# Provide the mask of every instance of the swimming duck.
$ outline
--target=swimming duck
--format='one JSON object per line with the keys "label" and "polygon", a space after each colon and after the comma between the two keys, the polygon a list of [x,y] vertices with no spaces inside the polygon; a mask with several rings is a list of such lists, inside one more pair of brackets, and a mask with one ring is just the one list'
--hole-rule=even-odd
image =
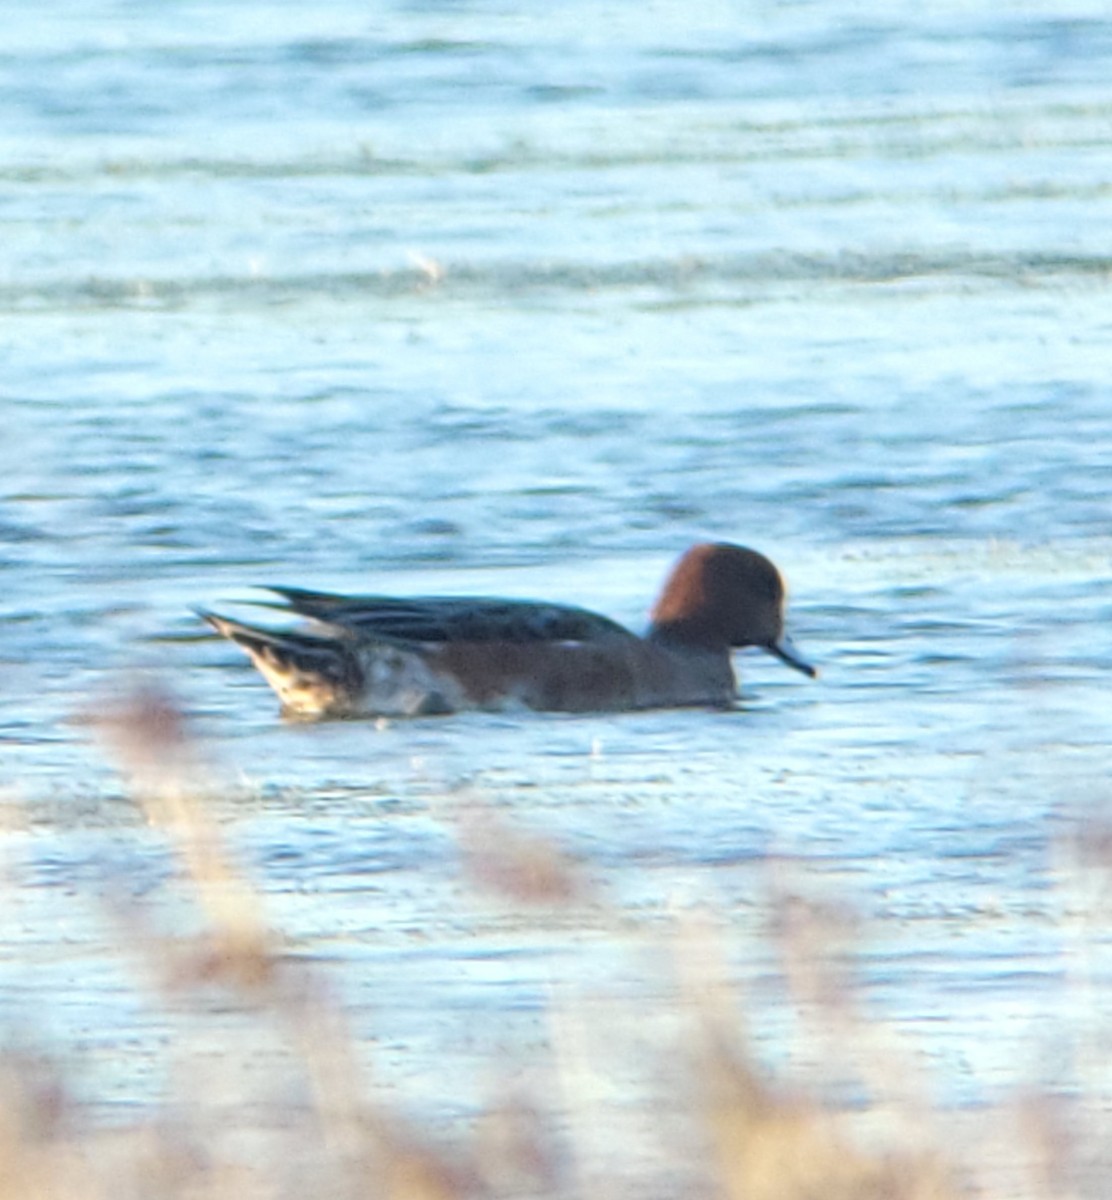
{"label": "swimming duck", "polygon": [[689,706],[725,706],[736,700],[737,686],[730,655],[733,648],[756,645],[812,678],[817,674],[785,636],[783,627],[784,585],[775,565],[757,551],[726,543],[695,544],[677,561],[651,613],[651,625],[643,638],[609,618],[575,606],[535,601],[458,597],[397,598],[372,595],[349,596],[287,587],[267,588],[281,598],[287,610],[311,620],[305,631],[275,631],[197,610],[215,630],[242,648],[278,695],[286,715],[303,718],[433,715],[468,709],[524,708],[545,711],[586,712]]}

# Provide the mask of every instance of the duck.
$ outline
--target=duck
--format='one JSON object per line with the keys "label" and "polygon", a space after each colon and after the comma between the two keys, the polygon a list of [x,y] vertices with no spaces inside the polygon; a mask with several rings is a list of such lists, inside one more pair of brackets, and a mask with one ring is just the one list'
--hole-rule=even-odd
{"label": "duck", "polygon": [[280,609],[308,620],[304,627],[282,631],[250,624],[203,609],[195,610],[215,631],[241,648],[278,696],[284,716],[299,719],[433,716],[475,709],[583,713],[674,707],[729,707],[739,698],[731,651],[756,646],[811,679],[817,669],[801,656],[784,631],[785,585],[775,565],[760,552],[721,541],[694,545],[674,565],[650,614],[650,624],[643,637],[604,615],[565,603],[464,596],[401,597],[339,594],[292,587],[268,587]]}

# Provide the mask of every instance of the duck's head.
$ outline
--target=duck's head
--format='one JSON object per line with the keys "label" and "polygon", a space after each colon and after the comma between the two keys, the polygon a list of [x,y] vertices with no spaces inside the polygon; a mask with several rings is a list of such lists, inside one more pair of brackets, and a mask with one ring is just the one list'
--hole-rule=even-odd
{"label": "duck's head", "polygon": [[817,670],[801,658],[784,632],[785,587],[777,569],[769,559],[754,550],[727,543],[703,543],[688,549],[673,569],[651,614],[650,638],[700,649],[758,646],[812,678]]}

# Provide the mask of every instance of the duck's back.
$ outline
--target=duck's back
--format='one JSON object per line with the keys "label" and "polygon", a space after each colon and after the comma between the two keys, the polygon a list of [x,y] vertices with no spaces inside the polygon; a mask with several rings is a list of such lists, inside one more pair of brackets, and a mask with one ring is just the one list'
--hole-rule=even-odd
{"label": "duck's back", "polygon": [[401,598],[369,595],[351,596],[274,586],[270,590],[283,597],[292,611],[320,622],[338,626],[366,638],[418,643],[491,643],[580,642],[621,639],[635,640],[635,635],[615,621],[588,610],[569,605],[523,600],[463,597],[429,597]]}

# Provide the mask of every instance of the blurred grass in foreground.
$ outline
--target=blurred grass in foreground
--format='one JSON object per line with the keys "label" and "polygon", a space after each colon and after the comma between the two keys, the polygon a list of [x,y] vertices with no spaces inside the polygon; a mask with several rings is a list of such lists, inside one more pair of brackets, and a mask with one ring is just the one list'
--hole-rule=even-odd
{"label": "blurred grass in foreground", "polygon": [[[127,955],[136,961],[154,1004],[188,997],[201,1015],[234,1007],[293,1050],[286,1068],[295,1075],[266,1109],[221,1104],[228,1063],[250,1058],[254,1043],[226,1037],[214,1071],[209,1047],[201,1052],[184,1089],[127,1128],[104,1128],[71,1095],[66,1064],[12,1049],[0,1060],[0,1200],[247,1200],[294,1197],[400,1200],[607,1200],[636,1195],[639,1200],[957,1200],[962,1197],[1094,1197],[1089,1149],[1062,1128],[1051,1097],[1021,1097],[1013,1114],[979,1113],[987,1155],[1000,1158],[1000,1130],[1010,1127],[1015,1161],[995,1173],[946,1145],[944,1117],[920,1105],[887,1038],[856,1011],[851,973],[853,930],[837,910],[786,897],[770,900],[772,933],[791,999],[814,1036],[808,1052],[837,1060],[836,1074],[853,1058],[871,1103],[855,1110],[822,1101],[827,1081],[820,1056],[813,1088],[787,1087],[767,1077],[747,1047],[739,998],[724,982],[714,929],[684,928],[661,956],[662,971],[673,972],[684,1062],[661,1062],[660,1075],[676,1081],[674,1105],[642,1115],[655,1142],[673,1157],[650,1183],[599,1167],[577,1142],[577,1106],[592,1121],[601,1101],[586,1097],[566,1047],[544,1051],[535,1076],[551,1083],[532,1091],[509,1084],[483,1117],[449,1139],[421,1128],[377,1098],[340,1006],[330,995],[326,965],[290,957],[266,922],[261,899],[238,870],[206,808],[203,758],[173,700],[158,691],[144,691],[94,720],[151,824],[164,830],[175,846],[198,932],[188,938],[160,931],[138,901],[119,915]],[[591,884],[553,848],[489,818],[461,830],[461,852],[475,890],[516,908],[573,915]],[[976,1134],[957,1139],[964,1151],[983,1144]]]}

